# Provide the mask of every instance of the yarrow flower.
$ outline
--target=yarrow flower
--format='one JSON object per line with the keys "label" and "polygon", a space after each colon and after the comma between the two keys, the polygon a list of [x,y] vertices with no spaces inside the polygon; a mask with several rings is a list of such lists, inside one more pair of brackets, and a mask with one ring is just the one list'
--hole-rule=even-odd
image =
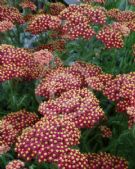
{"label": "yarrow flower", "polygon": [[86,79],[90,77],[97,76],[102,73],[102,69],[98,66],[91,64],[90,64],[83,62],[76,62],[70,67],[69,68],[69,72],[73,73],[71,74],[79,75],[81,76],[83,80],[84,86],[87,85]]}
{"label": "yarrow flower", "polygon": [[26,169],[25,166],[24,162],[23,162],[20,160],[14,160],[10,162],[6,165],[6,169]]}
{"label": "yarrow flower", "polygon": [[85,5],[86,4],[82,5],[71,5],[60,13],[59,17],[63,20],[63,34],[66,34],[68,39],[75,39],[79,37],[82,37],[86,39],[90,39],[94,34],[95,36],[95,31],[91,28],[89,24],[91,23],[98,24],[102,24],[106,23],[106,13],[104,8],[98,7],[95,8],[90,5]]}
{"label": "yarrow flower", "polygon": [[[62,62],[60,62],[60,59],[56,58],[54,58],[53,54],[51,52],[50,53],[48,49],[43,49],[45,50],[41,50],[33,53],[35,61],[40,64],[42,65],[40,66],[45,66],[49,67],[51,62],[53,62],[54,66],[56,63],[57,66],[63,65],[62,64]],[[58,64],[58,59],[59,61],[59,65]]]}
{"label": "yarrow flower", "polygon": [[113,24],[109,25],[112,29],[118,31],[125,37],[126,37],[130,34],[130,30],[131,30],[128,25],[129,24],[125,23],[114,22]]}
{"label": "yarrow flower", "polygon": [[13,23],[10,21],[8,21],[4,20],[6,21],[1,21],[0,24],[0,32],[3,32],[13,29],[14,27]]}
{"label": "yarrow flower", "polygon": [[[38,117],[34,114],[26,111],[27,110],[22,110],[18,112],[11,113],[4,117],[0,122],[0,149],[6,148],[6,150],[8,146],[8,149],[11,145],[15,143],[16,139],[16,138],[18,135],[22,130],[23,129],[29,126],[32,126],[34,123],[38,121]],[[5,151],[4,149],[3,151]]]}
{"label": "yarrow flower", "polygon": [[135,73],[133,72],[132,72],[128,74],[118,75],[117,74],[116,78],[109,80],[106,85],[103,91],[104,94],[111,100],[116,102],[117,104],[117,110],[120,112],[126,111],[126,108],[131,106],[135,106],[134,96],[135,90],[135,83],[134,85]]}
{"label": "yarrow flower", "polygon": [[24,22],[24,20],[22,16],[19,12],[17,8],[2,6],[0,6],[0,18],[2,22],[4,20],[12,22],[13,24],[16,23],[23,24]]}
{"label": "yarrow flower", "polygon": [[78,76],[76,76],[70,73],[63,68],[59,68],[51,71],[47,74],[46,75],[45,79],[43,79],[41,83],[37,86],[36,91],[36,93],[37,95],[46,97],[48,99],[53,97],[60,96],[60,94],[71,89],[77,89],[81,87],[82,86],[82,82],[80,77]]}
{"label": "yarrow flower", "polygon": [[100,126],[100,130],[103,138],[108,138],[112,137],[112,131],[110,130],[111,129],[106,126],[102,126],[104,125]]}
{"label": "yarrow flower", "polygon": [[127,107],[128,121],[128,127],[131,128],[132,128],[135,123],[135,107]]}
{"label": "yarrow flower", "polygon": [[20,78],[27,79],[29,80],[38,78],[39,74],[40,76],[41,69],[40,65],[37,64],[34,60],[33,56],[25,50],[20,48],[16,48],[10,45],[1,45],[0,48],[0,80],[1,82],[12,79],[13,78]]}
{"label": "yarrow flower", "polygon": [[87,154],[83,154],[81,153],[77,150],[70,150],[62,156],[61,155],[58,161],[58,165],[59,169],[90,169],[89,165],[88,156]]}
{"label": "yarrow flower", "polygon": [[5,144],[5,145],[1,143],[0,144],[0,155],[1,155],[8,152],[10,149],[10,147],[9,146]]}
{"label": "yarrow flower", "polygon": [[58,29],[59,25],[60,27],[61,21],[57,16],[53,16],[46,14],[41,14],[39,15],[38,15],[32,19],[32,20],[28,25],[27,31],[31,32],[33,34],[38,34],[45,31],[49,30]]}
{"label": "yarrow flower", "polygon": [[131,21],[125,23],[128,28],[129,28],[131,32],[135,32],[135,19]]}
{"label": "yarrow flower", "polygon": [[88,155],[89,165],[89,169],[97,169],[101,168],[108,169],[128,169],[128,163],[125,159],[118,157],[112,155],[107,153],[101,152],[97,154],[95,153],[93,153]]}
{"label": "yarrow flower", "polygon": [[131,11],[126,10],[128,11],[122,11],[118,9],[112,9],[107,12],[108,16],[109,16],[115,19],[116,21],[121,22],[128,22],[133,20],[134,18],[135,20],[135,12]]}
{"label": "yarrow flower", "polygon": [[57,162],[59,158],[59,156],[63,154],[69,150],[69,147],[79,144],[80,133],[79,129],[76,128],[75,125],[68,117],[60,116],[59,117],[55,116],[55,117],[46,118],[42,118],[39,122],[37,122],[33,128],[27,130],[27,129],[23,132],[21,136],[18,137],[15,150],[17,152],[18,156],[28,161],[35,158],[40,162]]}
{"label": "yarrow flower", "polygon": [[24,9],[28,8],[32,10],[33,11],[37,10],[36,9],[36,5],[32,2],[29,0],[23,0],[25,1],[21,3],[20,6]]}
{"label": "yarrow flower", "polygon": [[105,27],[101,30],[99,31],[97,35],[96,34],[97,39],[101,40],[105,45],[107,48],[122,48],[124,46],[123,37],[122,39],[122,34],[118,31],[111,28],[107,26]]}
{"label": "yarrow flower", "polygon": [[97,169],[101,168],[106,169],[113,169],[111,168],[118,169],[128,169],[128,164],[126,160],[122,158],[114,156],[110,154],[106,153],[102,153],[102,152],[97,154],[95,153],[87,154],[83,154],[81,153],[77,150],[70,150],[62,156],[60,156],[58,163],[58,165],[59,169],[77,169]]}
{"label": "yarrow flower", "polygon": [[89,87],[93,89],[98,91],[102,91],[103,90],[105,86],[108,81],[109,80],[113,78],[113,75],[109,74],[99,74],[99,75],[91,77],[86,78],[86,83],[87,81],[88,87]]}
{"label": "yarrow flower", "polygon": [[80,14],[76,12],[71,15],[70,16],[63,26],[63,30],[62,28],[63,34],[66,34],[68,38],[73,40],[74,39],[75,39],[79,37],[83,37],[85,39],[90,39],[95,33],[89,25],[88,22],[89,24],[89,19],[81,14]]}
{"label": "yarrow flower", "polygon": [[68,115],[76,125],[76,127],[81,128],[92,128],[95,124],[99,122],[99,120],[103,118],[104,117],[104,113],[102,109],[101,109],[99,105],[99,101],[96,98],[92,92],[88,91],[88,89],[84,88],[82,89],[74,90],[70,90],[62,94],[61,95],[60,97],[54,100],[49,100],[48,102],[44,102],[40,104],[39,108],[39,112],[46,117],[51,116],[62,114],[64,115]]}
{"label": "yarrow flower", "polygon": [[29,126],[31,126],[38,121],[38,118],[36,114],[29,112],[27,112],[24,108],[23,110],[19,110],[21,111],[11,113],[4,117],[3,116],[3,120],[9,123],[13,126],[13,128],[17,130],[17,132],[23,131],[21,130]]}
{"label": "yarrow flower", "polygon": [[4,120],[1,120],[0,123],[0,149],[3,149],[3,145],[5,147],[9,147],[15,142],[17,134],[17,130],[15,129],[14,128],[10,123]]}
{"label": "yarrow flower", "polygon": [[59,2],[55,2],[57,3],[50,3],[49,6],[49,12],[50,14],[55,16],[60,14],[60,12],[64,10],[66,7],[63,3]]}

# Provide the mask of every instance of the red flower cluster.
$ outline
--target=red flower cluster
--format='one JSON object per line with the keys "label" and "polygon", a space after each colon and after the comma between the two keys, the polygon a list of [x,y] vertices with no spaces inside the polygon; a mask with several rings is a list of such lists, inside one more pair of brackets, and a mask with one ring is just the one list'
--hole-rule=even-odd
{"label": "red flower cluster", "polygon": [[10,162],[6,165],[6,169],[26,169],[25,166],[24,162],[23,162],[19,160],[14,160]]}
{"label": "red flower cluster", "polygon": [[102,91],[104,88],[106,84],[109,80],[113,78],[114,77],[110,74],[99,74],[99,75],[91,77],[86,78],[86,83],[87,81],[88,87],[89,87],[93,89],[98,91]]}
{"label": "red flower cluster", "polygon": [[103,138],[110,138],[112,135],[112,131],[110,130],[111,129],[106,126],[100,126],[101,133]]}
{"label": "red flower cluster", "polygon": [[0,20],[3,21],[3,20],[10,21],[13,23],[17,23],[22,24],[24,23],[24,19],[23,18],[19,12],[17,8],[2,6],[0,6]]}
{"label": "red flower cluster", "polygon": [[104,43],[107,48],[122,48],[124,46],[123,37],[122,39],[122,34],[118,31],[113,29],[108,26],[105,27],[101,30],[99,31],[96,37]]}
{"label": "red flower cluster", "polygon": [[[42,96],[46,97],[48,99],[55,96],[60,96],[61,94],[62,93],[71,89],[79,89],[79,88],[87,86],[88,84],[86,79],[88,78],[91,79],[95,76],[97,76],[102,73],[101,72],[101,68],[97,66],[89,64],[86,64],[82,62],[76,62],[76,63],[72,65],[73,66],[67,68],[61,67],[55,70],[53,70],[44,75],[47,78],[43,79],[43,80],[36,89],[36,94]],[[102,77],[102,80],[104,84],[106,80],[107,82],[107,77],[104,77],[104,78],[104,81]],[[99,75],[101,76],[103,77],[102,75]]]}
{"label": "red flower cluster", "polygon": [[[111,29],[112,28],[114,31],[118,31],[125,37],[127,37],[130,33],[130,29],[127,23],[114,22],[113,24],[109,25]],[[130,21],[130,23],[131,23],[131,22]]]}
{"label": "red flower cluster", "polygon": [[80,75],[84,81],[83,82],[85,86],[86,83],[86,79],[90,77],[97,76],[102,73],[102,69],[99,67],[95,65],[89,64],[82,62],[76,62],[69,68],[69,72],[70,72],[76,75]]}
{"label": "red flower cluster", "polygon": [[104,114],[103,110],[100,108],[99,103],[99,102],[93,94],[92,92],[88,91],[88,89],[84,88],[83,89],[73,90],[69,90],[69,91],[62,94],[61,95],[60,97],[54,100],[50,100],[47,102],[43,102],[39,107],[39,112],[45,116],[45,117],[52,116],[57,114],[57,115],[61,114],[68,115],[76,125],[76,127],[81,128],[90,128],[94,126],[95,124],[99,122],[99,120],[103,118]]}
{"label": "red flower cluster", "polygon": [[70,15],[70,16],[63,26],[63,34],[67,34],[66,35],[69,39],[73,39],[72,40],[77,38],[79,37],[83,37],[85,39],[90,39],[95,33],[89,25],[88,22],[89,24],[89,19],[81,14],[80,14],[77,12],[74,13]]}
{"label": "red flower cluster", "polygon": [[114,156],[110,155],[112,154],[103,153],[95,154],[97,153],[87,154],[82,154],[77,150],[71,150],[59,158],[58,165],[59,169],[85,169],[101,169],[99,168],[108,169],[128,169],[128,165],[126,160],[122,158]]}
{"label": "red flower cluster", "polygon": [[122,158],[118,157],[112,155],[107,153],[102,153],[102,152],[98,154],[94,153],[88,155],[89,163],[89,169],[101,169],[99,168],[108,169],[128,169],[128,164],[126,160]]}
{"label": "red flower cluster", "polygon": [[31,126],[38,121],[38,118],[36,114],[28,112],[25,110],[20,110],[20,111],[13,113],[8,114],[8,115],[3,118],[4,121],[10,123],[13,127],[13,129],[17,130],[18,134],[23,129],[29,126]]}
{"label": "red flower cluster", "polygon": [[[10,147],[7,145],[3,145],[5,144],[0,143],[1,144],[0,147],[0,155],[4,154],[10,150]],[[0,123],[1,123],[1,122],[0,121]]]}
{"label": "red flower cluster", "polygon": [[95,24],[105,24],[107,19],[106,14],[106,10],[105,9],[100,7],[95,7],[97,8],[94,8],[88,11],[90,12],[86,13],[87,17],[89,17],[90,21]]}
{"label": "red flower cluster", "polygon": [[58,161],[58,165],[59,169],[90,169],[89,165],[88,156],[87,154],[82,154],[77,150],[70,150],[62,156],[61,155]]}
{"label": "red flower cluster", "polygon": [[1,82],[7,80],[14,78],[15,78],[34,79],[38,77],[41,71],[41,67],[35,62],[32,55],[27,52],[26,51],[26,50],[20,48],[16,48],[10,45],[1,45],[0,48],[0,80]]}
{"label": "red flower cluster", "polygon": [[55,2],[57,3],[50,3],[49,8],[49,12],[50,14],[56,16],[54,15],[59,15],[61,11],[63,11],[66,7],[63,3],[59,2]]}
{"label": "red flower cluster", "polygon": [[6,148],[10,146],[14,143],[15,143],[16,139],[16,138],[21,131],[25,128],[29,126],[31,126],[36,122],[38,121],[38,117],[34,114],[26,111],[25,110],[21,110],[21,111],[13,113],[10,114],[6,116],[1,120],[0,125],[0,149],[3,149],[3,154]]}
{"label": "red flower cluster", "polygon": [[115,19],[116,21],[121,22],[128,22],[133,20],[134,18],[135,20],[135,12],[131,11],[122,11],[118,9],[112,9],[107,12],[108,16],[110,16],[110,17]]}
{"label": "red flower cluster", "polygon": [[28,8],[32,10],[33,11],[37,10],[36,9],[36,5],[32,2],[29,0],[23,0],[25,1],[21,3],[20,6],[24,9]]}
{"label": "red flower cluster", "polygon": [[6,149],[9,148],[15,141],[18,133],[16,129],[14,129],[14,127],[8,122],[4,120],[1,120],[0,123],[0,149],[4,151],[0,153],[4,153],[5,151],[5,147]]}
{"label": "red flower cluster", "polygon": [[109,80],[105,87],[103,92],[110,100],[115,101],[116,101],[117,105],[117,110],[121,112],[126,111],[126,108],[130,106],[135,106],[135,86],[134,82],[135,78],[135,73],[134,73],[130,72],[132,73],[121,75],[117,75],[116,78]]}
{"label": "red flower cluster", "polygon": [[61,116],[57,117],[55,116],[48,119],[44,117],[40,121],[36,123],[34,127],[23,132],[21,136],[18,137],[15,150],[18,154],[19,157],[23,158],[28,161],[36,157],[39,163],[40,162],[57,162],[60,155],[62,155],[68,151],[70,147],[79,144],[79,142],[80,134],[79,129],[76,128],[74,123],[67,117]]}
{"label": "red flower cluster", "polygon": [[135,32],[135,19],[129,22],[126,22],[126,26],[132,31]]}
{"label": "red flower cluster", "polygon": [[8,21],[4,20],[6,21],[1,21],[0,24],[0,32],[3,32],[13,29],[14,26],[12,22],[10,21]]}
{"label": "red flower cluster", "polygon": [[49,49],[43,49],[45,50],[41,50],[33,53],[33,54],[35,61],[36,62],[42,66],[44,66],[42,67],[46,66],[46,68],[57,67],[62,66],[62,62],[58,57],[54,57],[52,53],[47,50]]}
{"label": "red flower cluster", "polygon": [[57,16],[53,16],[45,14],[42,14],[38,15],[32,19],[32,20],[29,24],[27,30],[28,31],[32,33],[32,34],[36,34],[40,33],[44,31],[56,29],[59,29],[57,28],[61,25],[61,21]]}
{"label": "red flower cluster", "polygon": [[132,128],[135,123],[135,107],[127,107],[128,121],[128,127],[131,128]]}
{"label": "red flower cluster", "polygon": [[64,19],[63,30],[63,34],[69,35],[67,37],[71,39],[75,39],[79,37],[84,37],[82,38],[88,39],[92,37],[95,33],[92,29],[89,24],[91,22],[97,24],[102,24],[106,23],[106,18],[105,9],[104,9],[100,7],[94,8],[90,5],[70,5],[69,7],[64,10],[60,13],[60,17],[63,21]]}
{"label": "red flower cluster", "polygon": [[43,79],[41,83],[40,83],[36,89],[36,93],[37,95],[46,97],[47,99],[52,98],[56,96],[61,96],[59,95],[63,92],[65,92],[71,89],[77,89],[81,87],[82,86],[82,82],[80,77],[76,75],[76,76],[71,73],[70,73],[63,68],[59,68],[57,69],[55,71],[55,69],[51,71],[47,74],[45,79]]}

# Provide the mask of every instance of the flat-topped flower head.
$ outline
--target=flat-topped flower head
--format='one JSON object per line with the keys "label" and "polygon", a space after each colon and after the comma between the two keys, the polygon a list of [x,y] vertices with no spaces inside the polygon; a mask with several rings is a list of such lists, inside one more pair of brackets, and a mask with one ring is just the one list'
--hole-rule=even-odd
{"label": "flat-topped flower head", "polygon": [[41,70],[42,72],[42,67],[37,63],[35,61],[32,54],[31,54],[24,49],[20,48],[15,48],[14,46],[8,45],[1,45],[0,48],[0,82],[1,82],[12,79],[13,78],[20,78],[29,80],[38,78],[40,74]]}
{"label": "flat-topped flower head", "polygon": [[98,91],[102,91],[104,88],[106,84],[109,80],[113,78],[113,75],[109,74],[99,74],[99,75],[91,77],[86,78],[86,81],[89,88],[90,86],[90,88]]}
{"label": "flat-topped flower head", "polygon": [[23,132],[21,136],[18,137],[15,149],[19,157],[23,158],[25,160],[37,159],[39,163],[40,162],[57,162],[59,158],[59,156],[63,154],[69,150],[69,147],[79,144],[80,133],[79,129],[76,128],[74,122],[71,122],[70,118],[62,116],[55,116],[53,117],[43,118],[33,126],[34,127],[27,130],[27,129]]}
{"label": "flat-topped flower head", "polygon": [[50,3],[49,6],[49,12],[50,14],[55,16],[59,15],[61,11],[63,11],[66,7],[63,3],[59,2],[54,2],[56,3]]}
{"label": "flat-topped flower head", "polygon": [[117,110],[121,112],[127,111],[126,110],[126,108],[131,106],[135,106],[135,100],[134,102],[135,95],[134,97],[135,90],[135,86],[134,82],[135,78],[135,73],[133,72],[132,72],[128,74],[118,75],[114,78],[109,80],[106,84],[104,89],[103,92],[109,99],[116,102],[117,104]]}
{"label": "flat-topped flower head", "polygon": [[10,149],[10,148],[6,143],[4,144],[5,143],[0,143],[0,155],[7,153]]}
{"label": "flat-topped flower head", "polygon": [[14,129],[13,125],[8,122],[5,120],[1,120],[0,123],[0,146],[2,149],[3,145],[10,147],[15,141],[17,136],[17,132],[18,133],[16,129]]}
{"label": "flat-topped flower head", "polygon": [[44,32],[48,30],[58,29],[59,28],[61,24],[61,20],[56,16],[52,16],[47,14],[42,14],[38,15],[32,19],[32,20],[28,25],[27,31],[28,31],[33,34],[38,34]]}
{"label": "flat-topped flower head", "polygon": [[27,169],[25,167],[25,163],[20,160],[14,160],[10,162],[6,165],[6,169]]}
{"label": "flat-topped flower head", "polygon": [[44,78],[41,83],[38,85],[36,89],[36,93],[37,95],[46,97],[47,99],[62,95],[60,94],[64,92],[65,92],[71,89],[79,89],[82,85],[82,81],[79,75],[78,76],[68,72],[68,69],[64,68],[60,67],[62,68],[55,69],[49,72],[47,76],[46,74],[45,80]]}
{"label": "flat-topped flower head", "polygon": [[96,34],[97,39],[101,40],[107,48],[122,48],[124,46],[124,42],[122,36],[122,34],[118,31],[111,28],[107,26],[103,28],[98,32],[97,36]]}
{"label": "flat-topped flower head", "polygon": [[77,150],[70,150],[62,156],[61,155],[58,161],[58,165],[59,169],[90,169],[89,164],[88,157],[87,159],[88,155],[87,154],[83,154],[81,153]]}
{"label": "flat-topped flower head", "polygon": [[12,22],[10,21],[8,21],[4,20],[6,21],[1,21],[0,24],[0,32],[5,32],[14,28],[14,26]]}
{"label": "flat-topped flower head", "polygon": [[38,116],[34,113],[29,112],[24,109],[22,110],[21,110],[17,112],[13,112],[4,117],[3,116],[3,120],[11,124],[13,127],[15,129],[19,132],[23,130],[21,129],[27,128],[25,127],[31,126],[37,122],[38,120]]}
{"label": "flat-topped flower head", "polygon": [[99,102],[94,95],[94,94],[87,89],[85,88],[81,89],[75,90],[70,90],[66,92],[65,92],[58,98],[54,100],[49,100],[48,102],[44,102],[40,104],[39,108],[39,112],[45,116],[45,117],[57,115],[68,115],[73,122],[75,123],[78,128],[91,128],[97,123],[104,117],[104,113],[102,109],[100,108],[99,103]]}
{"label": "flat-topped flower head", "polygon": [[36,6],[32,1],[28,0],[23,0],[25,1],[20,4],[20,5],[23,9],[27,9],[27,8],[32,10],[33,11],[37,10],[36,9]]}
{"label": "flat-topped flower head", "polygon": [[18,23],[19,24],[23,24],[24,22],[24,20],[18,9],[13,7],[0,6],[0,18],[2,22],[4,20],[12,22],[13,24]]}
{"label": "flat-topped flower head", "polygon": [[106,169],[128,169],[128,162],[124,159],[120,157],[115,156],[104,152],[101,152],[97,154],[95,153],[93,153],[88,155],[89,163],[89,169],[97,169],[101,168]]}

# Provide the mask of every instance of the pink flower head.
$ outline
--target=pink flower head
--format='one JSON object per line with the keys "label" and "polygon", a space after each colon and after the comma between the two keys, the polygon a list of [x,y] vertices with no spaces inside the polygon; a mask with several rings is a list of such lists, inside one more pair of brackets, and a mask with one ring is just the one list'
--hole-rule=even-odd
{"label": "pink flower head", "polygon": [[14,160],[10,162],[6,165],[6,169],[26,169],[25,166],[24,162],[23,162],[20,160]]}

